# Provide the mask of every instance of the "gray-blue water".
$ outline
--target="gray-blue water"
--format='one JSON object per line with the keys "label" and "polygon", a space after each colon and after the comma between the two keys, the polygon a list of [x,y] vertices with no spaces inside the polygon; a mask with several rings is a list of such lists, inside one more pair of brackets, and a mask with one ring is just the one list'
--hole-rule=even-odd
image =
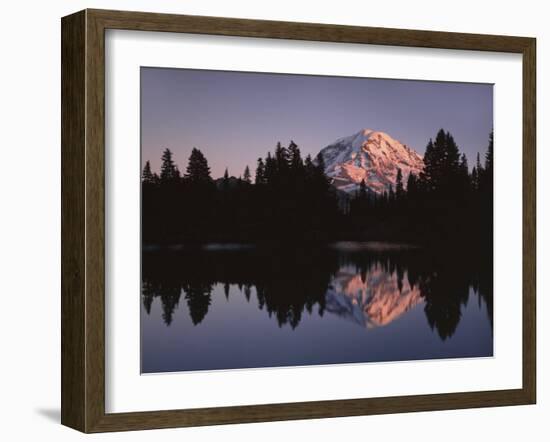
{"label": "gray-blue water", "polygon": [[413,360],[440,358],[484,357],[493,355],[492,316],[492,262],[479,254],[451,251],[437,252],[379,244],[346,243],[325,247],[265,248],[210,245],[204,248],[144,251],[142,263],[141,331],[142,373],[179,371]]}

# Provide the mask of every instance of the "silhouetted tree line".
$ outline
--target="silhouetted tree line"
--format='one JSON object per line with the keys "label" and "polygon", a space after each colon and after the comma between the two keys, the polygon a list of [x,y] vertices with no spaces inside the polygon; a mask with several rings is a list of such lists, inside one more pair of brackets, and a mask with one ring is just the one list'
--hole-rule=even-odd
{"label": "silhouetted tree line", "polygon": [[171,151],[167,149],[162,153],[160,176],[152,171],[148,160],[145,165],[142,174],[142,232],[144,242],[157,240],[166,241],[196,237],[207,232],[213,227],[214,203],[216,196],[216,188],[210,174],[210,169],[206,159],[200,150],[193,149],[189,159],[185,174],[182,176],[175,162]]}
{"label": "silhouetted tree line", "polygon": [[264,241],[288,239],[328,239],[334,235],[339,215],[336,194],[324,173],[324,160],[320,156],[315,163],[309,155],[303,160],[299,147],[292,140],[288,147],[277,144],[274,154],[268,152],[266,158],[258,158],[253,184],[250,168],[246,166],[242,175],[237,178],[230,176],[227,168],[222,179],[212,180],[208,163],[200,150],[193,148],[186,171],[183,177],[174,162],[172,152],[167,149],[163,152],[160,176],[152,172],[150,163],[146,162],[142,175],[142,225],[144,242],[257,241]]}
{"label": "silhouetted tree line", "polygon": [[450,254],[430,249],[414,249],[396,252],[343,252],[325,248],[295,248],[290,254],[287,249],[268,247],[228,252],[218,251],[214,260],[211,253],[195,248],[176,251],[164,250],[150,251],[143,254],[143,276],[142,301],[146,312],[150,313],[154,299],[159,299],[162,307],[162,316],[166,325],[170,325],[175,311],[180,302],[186,302],[193,325],[198,325],[206,319],[216,285],[221,285],[226,298],[235,295],[235,286],[249,303],[254,291],[258,308],[274,318],[280,327],[287,325],[293,328],[298,326],[304,313],[323,315],[326,310],[326,295],[331,283],[341,268],[354,268],[365,283],[369,272],[376,268],[392,275],[396,275],[399,291],[404,287],[406,277],[410,287],[418,287],[425,302],[425,314],[428,323],[444,341],[453,335],[461,319],[463,308],[469,300],[471,289],[477,294],[478,302],[486,303],[488,318],[492,326],[493,315],[492,260],[488,253],[470,253],[463,248]]}
{"label": "silhouetted tree line", "polygon": [[427,241],[438,243],[442,241],[475,242],[492,247],[493,213],[493,133],[490,134],[488,147],[483,165],[478,154],[476,164],[470,172],[466,156],[459,149],[451,134],[442,129],[437,133],[435,140],[429,139],[424,156],[424,169],[418,176],[412,173],[405,179],[400,168],[396,172],[396,187],[380,194],[369,192],[364,181],[360,183],[359,189],[351,200],[349,210],[349,235],[353,238],[408,239]]}
{"label": "silhouetted tree line", "polygon": [[204,318],[212,301],[212,293],[216,284],[223,284],[225,297],[229,299],[230,285],[237,286],[249,302],[254,287],[259,310],[265,310],[270,317],[274,317],[280,327],[287,324],[294,328],[299,324],[304,311],[312,313],[315,306],[318,314],[322,316],[325,308],[325,292],[331,277],[337,270],[338,262],[333,253],[327,254],[317,250],[297,248],[290,254],[282,250],[269,248],[256,250],[242,250],[230,253],[218,251],[212,260],[212,254],[196,249],[184,251],[174,251],[164,250],[143,253],[142,269],[143,273],[142,298],[145,310],[150,313],[153,299],[159,297],[162,304],[162,317],[167,326],[171,324],[174,312],[182,297],[187,303],[193,324],[198,325]]}
{"label": "silhouetted tree line", "polygon": [[212,179],[207,159],[200,150],[193,148],[185,173],[181,175],[168,148],[163,152],[160,175],[153,173],[149,161],[144,165],[142,176],[142,229],[144,242],[175,242],[254,241],[363,239],[469,243],[476,242],[490,247],[492,242],[493,172],[493,137],[491,133],[483,165],[478,155],[476,164],[470,172],[465,154],[461,154],[451,134],[441,129],[433,140],[429,139],[424,157],[425,167],[419,175],[404,176],[401,170],[397,169],[396,186],[380,194],[370,191],[363,180],[356,194],[346,204],[342,204],[343,195],[333,187],[324,172],[324,161],[320,154],[314,161],[309,155],[304,159],[297,144],[292,141],[286,147],[278,143],[274,151],[257,160],[254,183],[249,165],[237,179],[226,170],[222,179]]}

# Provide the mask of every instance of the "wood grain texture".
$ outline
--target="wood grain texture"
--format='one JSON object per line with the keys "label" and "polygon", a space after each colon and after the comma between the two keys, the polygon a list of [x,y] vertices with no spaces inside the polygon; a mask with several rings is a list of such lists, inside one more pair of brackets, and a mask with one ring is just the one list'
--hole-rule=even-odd
{"label": "wood grain texture", "polygon": [[[536,167],[535,40],[531,38],[329,25],[97,10],[86,10],[64,18],[62,22],[62,351],[62,423],[85,432],[114,431],[344,416],[528,404],[536,401],[535,303],[535,227]],[[111,414],[105,414],[105,107],[105,61],[104,34],[106,29],[117,29],[188,33],[418,47],[522,53],[523,57],[523,384],[521,389],[346,400]]]}
{"label": "wood grain texture", "polygon": [[177,32],[203,34],[315,41],[418,47],[486,51],[521,52],[530,39],[522,37],[444,32],[339,25],[227,18],[120,11],[96,10],[87,10],[94,19],[101,21],[106,29],[121,29],[166,32]]}
{"label": "wood grain texture", "polygon": [[86,403],[84,374],[86,353],[85,340],[85,289],[84,285],[85,279],[85,197],[84,188],[85,166],[85,89],[85,64],[83,48],[85,40],[85,12],[80,12],[62,19],[62,58],[61,77],[62,125],[61,137],[62,145],[61,170],[62,170],[61,187],[62,198],[61,202],[62,262],[61,268],[62,286],[61,318],[62,322],[61,342],[62,356],[61,366],[62,382],[62,392],[61,423],[82,430],[85,426],[85,409]]}
{"label": "wood grain texture", "polygon": [[86,11],[87,18],[86,23],[86,101],[87,105],[86,126],[86,223],[86,348],[86,424],[85,431],[89,432],[100,422],[105,413],[105,95],[104,74],[105,70],[104,29],[101,22],[91,17],[89,11]]}
{"label": "wood grain texture", "polygon": [[523,50],[523,307],[523,388],[530,399],[531,404],[536,402],[536,39],[531,39]]}

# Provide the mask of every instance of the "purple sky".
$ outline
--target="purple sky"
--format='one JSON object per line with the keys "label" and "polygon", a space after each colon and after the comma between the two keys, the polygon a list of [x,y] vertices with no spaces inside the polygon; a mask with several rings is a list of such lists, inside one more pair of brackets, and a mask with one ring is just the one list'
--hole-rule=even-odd
{"label": "purple sky", "polygon": [[308,153],[314,156],[324,147],[341,137],[354,134],[364,127],[385,132],[423,155],[428,138],[434,138],[439,128],[450,131],[461,151],[465,152],[472,168],[477,152],[485,153],[493,123],[493,87],[489,84],[479,84],[274,74],[155,68],[141,68],[141,124],[142,162],[150,160],[154,172],[159,170],[161,154],[165,147],[171,150],[181,171],[184,173],[192,147],[198,147],[208,159],[214,179],[222,176],[226,166],[231,175],[241,175],[247,163],[254,174],[257,158],[274,149],[278,140],[287,145],[291,139],[298,144],[304,157]]}

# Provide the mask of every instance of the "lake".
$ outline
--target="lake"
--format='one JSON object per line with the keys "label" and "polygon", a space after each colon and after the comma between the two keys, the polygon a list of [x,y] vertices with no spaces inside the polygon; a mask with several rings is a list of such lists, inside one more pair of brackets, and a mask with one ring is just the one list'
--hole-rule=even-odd
{"label": "lake", "polygon": [[491,357],[493,353],[493,322],[492,257],[474,250],[436,250],[393,244],[346,242],[319,246],[304,245],[275,247],[232,244],[212,244],[200,247],[144,248],[142,257],[141,330],[142,373],[375,362],[452,358]]}

